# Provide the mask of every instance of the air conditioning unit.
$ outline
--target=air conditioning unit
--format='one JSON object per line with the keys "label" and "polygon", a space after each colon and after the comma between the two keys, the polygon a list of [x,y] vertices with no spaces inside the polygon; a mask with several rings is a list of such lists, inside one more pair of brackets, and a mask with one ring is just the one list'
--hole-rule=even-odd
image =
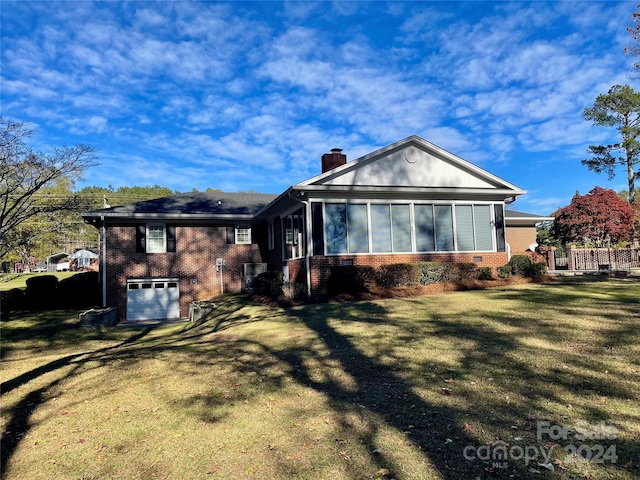
{"label": "air conditioning unit", "polygon": [[253,289],[253,282],[256,276],[267,271],[267,263],[244,263],[243,266],[243,288],[249,291]]}

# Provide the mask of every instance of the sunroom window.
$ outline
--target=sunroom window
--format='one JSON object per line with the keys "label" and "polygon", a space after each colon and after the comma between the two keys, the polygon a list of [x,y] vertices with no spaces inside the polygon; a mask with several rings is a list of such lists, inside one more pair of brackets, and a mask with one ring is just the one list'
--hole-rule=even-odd
{"label": "sunroom window", "polygon": [[324,229],[325,251],[327,255],[362,253],[400,253],[490,251],[494,249],[494,231],[491,205],[459,204],[409,204],[375,203],[324,203]]}

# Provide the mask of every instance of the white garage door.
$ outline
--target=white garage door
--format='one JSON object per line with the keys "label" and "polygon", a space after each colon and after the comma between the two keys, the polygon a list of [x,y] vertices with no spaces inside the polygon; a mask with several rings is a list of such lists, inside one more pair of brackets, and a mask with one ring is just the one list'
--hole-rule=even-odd
{"label": "white garage door", "polygon": [[154,279],[131,279],[127,280],[127,321],[136,321],[154,319],[176,318],[180,317],[179,304],[179,284],[177,278],[156,278]]}

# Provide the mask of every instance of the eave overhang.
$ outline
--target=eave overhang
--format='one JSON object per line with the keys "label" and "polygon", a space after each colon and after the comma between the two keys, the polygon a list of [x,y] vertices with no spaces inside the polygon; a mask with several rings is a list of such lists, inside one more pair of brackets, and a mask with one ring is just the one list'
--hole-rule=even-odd
{"label": "eave overhang", "polygon": [[255,216],[250,214],[174,214],[152,213],[131,213],[127,214],[103,212],[99,213],[89,213],[81,214],[86,223],[97,224],[104,220],[106,224],[119,222],[126,223],[132,223],[149,220],[158,221],[175,221],[182,222],[201,221],[207,223],[232,223],[235,221],[249,222],[257,220]]}
{"label": "eave overhang", "polygon": [[505,226],[534,226],[540,223],[546,222],[550,222],[554,221],[554,217],[542,217],[544,216],[536,217],[532,216],[524,217],[509,217],[505,216]]}

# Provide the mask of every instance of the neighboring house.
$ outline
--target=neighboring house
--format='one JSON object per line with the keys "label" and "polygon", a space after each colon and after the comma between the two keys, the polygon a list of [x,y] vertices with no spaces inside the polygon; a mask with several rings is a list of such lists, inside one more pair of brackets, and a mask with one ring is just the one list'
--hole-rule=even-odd
{"label": "neighboring house", "polygon": [[528,225],[529,245],[535,242],[535,223],[546,217],[511,216],[503,207],[525,192],[514,185],[416,136],[412,136],[350,162],[338,148],[322,156],[322,174],[290,187],[280,195],[249,193],[185,193],[159,199],[90,212],[83,215],[86,221],[101,229],[103,296],[106,306],[117,306],[120,317],[132,321],[143,319],[187,316],[189,302],[211,297],[222,292],[239,291],[248,286],[256,274],[267,269],[284,271],[286,281],[304,284],[310,294],[325,293],[331,267],[341,265],[372,265],[421,261],[472,262],[495,269],[509,261],[508,242],[510,229]]}
{"label": "neighboring house", "polygon": [[69,271],[99,271],[99,255],[87,249],[79,249],[69,256]]}
{"label": "neighboring house", "polygon": [[538,246],[536,241],[537,235],[536,225],[543,222],[549,222],[554,220],[554,218],[525,213],[507,209],[505,212],[506,236],[510,247],[510,254],[521,254],[531,252],[535,252],[536,247]]}

